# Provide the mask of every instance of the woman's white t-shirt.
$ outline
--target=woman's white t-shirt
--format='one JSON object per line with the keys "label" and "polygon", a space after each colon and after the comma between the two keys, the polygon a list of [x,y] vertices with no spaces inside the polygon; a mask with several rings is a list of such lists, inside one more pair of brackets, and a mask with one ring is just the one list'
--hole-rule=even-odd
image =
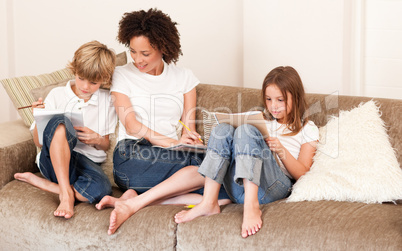
{"label": "woman's white t-shirt", "polygon": [[[190,91],[199,84],[199,81],[194,75],[191,70],[171,64],[164,63],[164,68],[162,73],[156,76],[141,72],[135,67],[133,63],[129,63],[123,66],[116,67],[113,77],[113,83],[110,91],[121,93],[129,97],[137,120],[150,129],[161,134],[172,138],[177,139],[176,128],[183,112],[184,102],[184,94]],[[119,141],[123,139],[138,139],[135,137],[127,134],[124,126],[119,121]]]}
{"label": "woman's white t-shirt", "polygon": [[[286,125],[278,123],[276,119],[267,121],[267,126],[268,132],[271,137],[277,137],[281,143],[290,153],[295,159],[299,159],[298,158],[302,144],[319,140],[319,132],[318,128],[313,121],[308,121],[298,134],[291,136],[284,136],[284,134],[290,133],[290,130],[286,128]],[[292,177],[289,173],[280,159],[278,157],[280,167],[285,174],[289,177],[292,178]]]}

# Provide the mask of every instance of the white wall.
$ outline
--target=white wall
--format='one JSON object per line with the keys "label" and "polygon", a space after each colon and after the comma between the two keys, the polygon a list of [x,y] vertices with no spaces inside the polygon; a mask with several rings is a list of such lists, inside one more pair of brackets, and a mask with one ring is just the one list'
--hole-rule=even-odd
{"label": "white wall", "polygon": [[269,71],[278,66],[287,65],[294,67],[299,73],[305,86],[306,92],[325,93],[342,92],[343,40],[343,1],[325,0],[306,0],[302,1],[292,0],[271,1],[257,0],[249,0],[244,6],[244,86],[260,88],[263,80]]}
{"label": "white wall", "polygon": [[[402,49],[402,20],[399,16],[402,11],[402,0],[207,0],[199,1],[177,0],[151,0],[147,1],[131,0],[108,1],[104,0],[73,0],[67,1],[57,0],[0,0],[0,70],[1,78],[45,73],[64,68],[76,49],[85,42],[96,39],[120,52],[126,49],[116,41],[118,23],[123,13],[141,9],[156,7],[169,14],[173,20],[179,23],[178,27],[181,37],[183,54],[178,64],[192,69],[202,82],[208,83],[259,88],[265,75],[273,68],[279,65],[290,65],[296,68],[302,77],[307,92],[330,94],[362,95],[395,98],[402,98]],[[2,87],[0,87],[0,104],[4,108],[0,112],[0,122],[12,120],[18,117]]]}
{"label": "white wall", "polygon": [[[127,49],[116,41],[119,21],[123,13],[135,10],[157,7],[166,13],[179,24],[178,29],[181,35],[182,50],[184,55],[178,63],[192,69],[201,81],[228,84],[241,84],[241,75],[237,74],[228,78],[229,74],[221,74],[218,70],[219,65],[223,65],[222,59],[217,60],[213,55],[227,54],[230,62],[240,62],[236,64],[225,64],[223,71],[240,72],[241,64],[239,58],[241,54],[241,33],[235,28],[241,25],[242,20],[237,18],[241,13],[241,1],[226,0],[222,1],[207,0],[201,1],[172,0],[168,1],[145,1],[121,0],[117,1],[81,0],[60,1],[44,0],[21,0],[15,2],[15,33],[17,71],[16,75],[36,74],[59,69],[64,67],[75,51],[81,44],[94,39],[103,42],[119,52]],[[40,60],[40,64],[36,63]]]}
{"label": "white wall", "polygon": [[[127,49],[116,41],[119,20],[125,12],[156,7],[166,13],[179,24],[178,29],[181,35],[181,40],[183,55],[177,64],[192,69],[201,82],[228,85],[242,85],[242,0],[209,0],[197,1],[175,0],[155,0],[151,1],[125,0],[112,1],[86,0],[55,1],[51,0],[0,0],[0,33],[7,35],[0,38],[1,74],[1,78],[48,73],[63,68],[72,57],[76,49],[82,44],[91,40],[98,40],[112,48],[118,53]],[[0,99],[8,109],[1,110],[0,122],[16,119],[17,115],[3,88],[0,86]]]}
{"label": "white wall", "polygon": [[275,67],[281,65],[290,65],[296,68],[301,76],[307,92],[315,93],[353,95],[402,99],[402,20],[400,16],[402,12],[402,0],[396,0],[261,0],[246,0],[243,7],[244,13],[244,86],[259,88],[266,74]]}
{"label": "white wall", "polygon": [[363,80],[363,93],[367,96],[376,96],[402,99],[402,20],[401,16],[402,12],[402,0],[365,0],[364,10],[366,14],[363,29],[365,40],[364,46],[365,54],[363,62],[364,71]]}
{"label": "white wall", "polygon": [[[0,37],[0,80],[14,75],[14,49],[11,37],[12,37],[12,21],[9,17],[8,12],[12,11],[12,5],[5,0],[0,0],[0,34],[2,34]],[[2,107],[0,110],[0,123],[2,122],[14,120],[18,119],[19,117],[13,105],[9,99],[5,91],[1,85],[0,90],[0,107]]]}

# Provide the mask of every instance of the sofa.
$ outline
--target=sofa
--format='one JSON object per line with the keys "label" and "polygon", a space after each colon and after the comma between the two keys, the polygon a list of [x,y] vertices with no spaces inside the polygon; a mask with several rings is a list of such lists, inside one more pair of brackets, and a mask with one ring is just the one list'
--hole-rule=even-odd
{"label": "sofa", "polygon": [[[157,205],[144,208],[131,217],[111,237],[107,233],[111,208],[99,211],[90,203],[76,203],[74,217],[68,220],[53,216],[53,212],[59,204],[58,196],[41,190],[28,184],[14,179],[13,175],[18,172],[32,172],[39,174],[35,162],[36,148],[29,130],[22,120],[0,123],[0,250],[402,250],[402,206],[400,202],[370,203],[325,200],[313,201],[287,202],[286,199],[261,206],[263,222],[263,226],[257,234],[244,239],[240,234],[243,210],[242,205],[230,204],[221,207],[221,214],[205,217],[200,217],[188,223],[178,224],[174,223],[174,215],[183,209],[183,205]],[[201,84],[197,88],[197,131],[204,135],[203,110],[212,111],[223,107],[232,112],[240,112],[261,107],[260,93],[258,89]],[[402,161],[402,100],[382,99],[376,97],[375,101],[380,105],[381,117],[387,126],[390,142],[395,151],[400,168]],[[323,108],[310,117],[320,128],[326,124],[330,115],[337,115],[340,110],[348,110],[372,98],[351,96],[336,96],[337,106],[330,109],[325,108],[326,94],[307,94],[308,104],[318,104]],[[107,161],[102,165],[112,182],[112,154],[116,139],[113,135]],[[117,186],[113,184],[113,195],[118,196],[122,195]]]}

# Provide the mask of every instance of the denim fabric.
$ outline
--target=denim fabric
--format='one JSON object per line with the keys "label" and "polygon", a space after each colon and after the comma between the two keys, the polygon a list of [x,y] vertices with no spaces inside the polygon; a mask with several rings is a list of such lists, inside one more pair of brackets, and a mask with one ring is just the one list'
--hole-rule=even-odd
{"label": "denim fabric", "polygon": [[110,195],[112,191],[111,188],[111,183],[99,164],[94,162],[85,156],[77,152],[73,151],[78,139],[76,138],[75,130],[70,120],[62,115],[55,115],[48,123],[43,134],[43,146],[40,154],[39,165],[40,171],[45,178],[53,182],[58,183],[57,178],[54,171],[49,152],[50,146],[56,129],[60,124],[64,124],[66,128],[66,137],[68,142],[71,155],[69,169],[69,176],[70,182],[79,193],[86,198],[87,198],[90,203],[98,202],[106,195]]}
{"label": "denim fabric", "polygon": [[[113,161],[114,165],[113,173],[116,184],[123,190],[132,189],[136,190],[138,193],[142,193],[159,184],[184,167],[189,166],[198,166],[201,164],[204,157],[204,153],[195,153],[180,151],[172,151],[157,147],[153,147],[151,143],[143,138],[138,140],[128,139],[119,141],[114,151]],[[229,198],[223,188],[220,193],[220,199]],[[200,194],[203,194],[203,188],[192,192]]]}
{"label": "denim fabric", "polygon": [[265,204],[287,197],[291,190],[293,184],[292,180],[283,173],[258,129],[251,125],[246,124],[234,129],[231,125],[225,124],[220,124],[213,129],[208,145],[208,150],[205,158],[199,169],[200,174],[208,177],[223,185],[232,201],[239,203],[244,203],[244,194],[243,179],[247,179],[259,186],[258,196],[260,204]]}

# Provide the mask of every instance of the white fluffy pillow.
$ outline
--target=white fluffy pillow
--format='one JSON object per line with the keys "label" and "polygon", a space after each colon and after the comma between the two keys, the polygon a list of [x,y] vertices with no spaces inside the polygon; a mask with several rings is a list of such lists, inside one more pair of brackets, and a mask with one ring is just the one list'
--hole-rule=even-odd
{"label": "white fluffy pillow", "polygon": [[372,100],[350,111],[341,111],[338,117],[331,118],[327,125],[320,129],[320,139],[311,169],[295,183],[291,196],[287,200],[287,202],[328,200],[373,203],[380,203],[402,199],[402,172],[390,142],[380,115],[379,109]]}

